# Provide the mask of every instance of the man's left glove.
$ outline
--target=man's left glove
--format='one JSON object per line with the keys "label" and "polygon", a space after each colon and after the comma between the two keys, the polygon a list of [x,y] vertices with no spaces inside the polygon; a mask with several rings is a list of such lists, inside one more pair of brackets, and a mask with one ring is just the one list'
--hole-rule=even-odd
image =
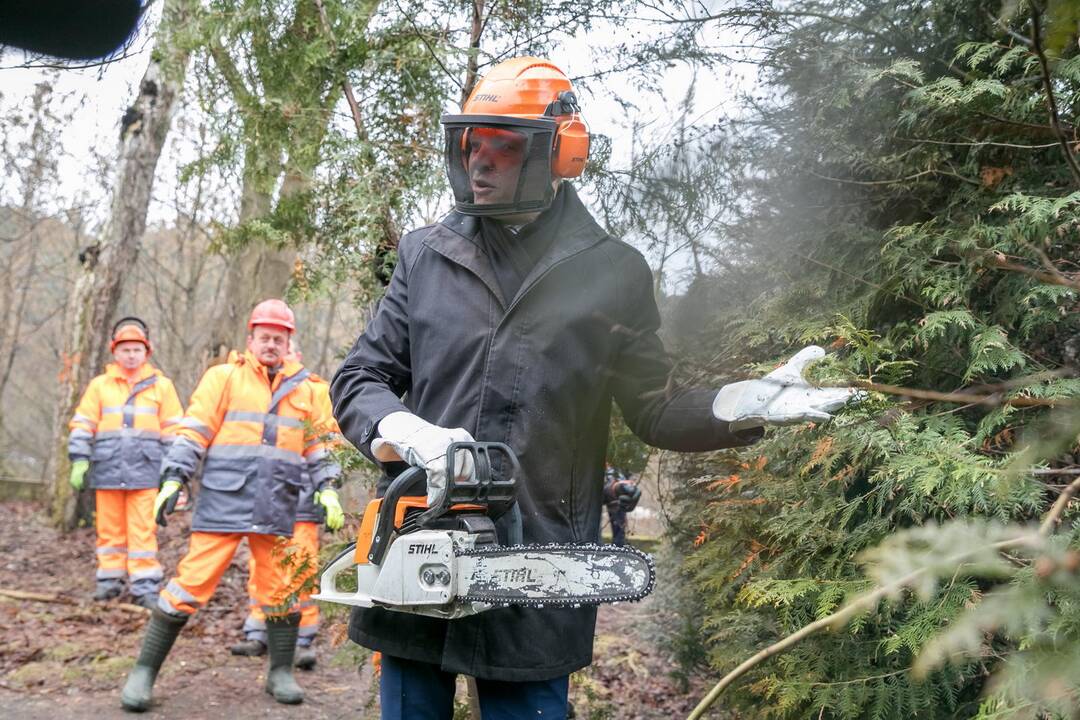
{"label": "man's left glove", "polygon": [[736,431],[766,425],[785,425],[813,421],[819,422],[831,419],[831,414],[849,402],[862,400],[863,394],[854,388],[821,388],[813,386],[803,378],[803,373],[808,364],[825,356],[825,351],[819,346],[810,346],[801,350],[784,365],[760,379],[737,382],[721,387],[714,400],[712,410],[715,417],[730,424],[731,430]]}
{"label": "man's left glove", "polygon": [[81,491],[83,488],[86,474],[89,468],[89,460],[85,459],[80,459],[72,462],[69,480],[70,486],[76,491]]}
{"label": "man's left glove", "polygon": [[154,515],[157,524],[163,527],[167,527],[166,516],[174,512],[179,498],[179,492],[183,483],[173,475],[166,475],[164,478],[154,503]]}
{"label": "man's left glove", "polygon": [[338,530],[343,526],[345,517],[336,491],[332,488],[328,488],[320,491],[316,491],[313,498],[315,503],[322,506],[326,512],[325,526],[332,531]]}

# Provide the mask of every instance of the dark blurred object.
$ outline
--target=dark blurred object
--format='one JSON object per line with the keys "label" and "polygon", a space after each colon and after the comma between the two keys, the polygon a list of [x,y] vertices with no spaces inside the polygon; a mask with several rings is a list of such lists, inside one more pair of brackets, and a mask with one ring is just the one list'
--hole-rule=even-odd
{"label": "dark blurred object", "polygon": [[71,59],[94,59],[110,54],[123,45],[135,28],[142,11],[140,0],[0,0],[0,44],[23,49],[30,52]]}

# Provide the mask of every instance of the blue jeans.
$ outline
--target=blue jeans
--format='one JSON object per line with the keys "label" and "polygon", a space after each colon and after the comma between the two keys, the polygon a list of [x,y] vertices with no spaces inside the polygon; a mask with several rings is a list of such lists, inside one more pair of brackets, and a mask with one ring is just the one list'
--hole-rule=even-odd
{"label": "blue jeans", "polygon": [[[380,686],[381,720],[452,720],[456,675],[443,671],[435,665],[391,657],[384,654],[382,658]],[[546,681],[508,682],[477,679],[477,683],[482,720],[566,720],[569,675]]]}

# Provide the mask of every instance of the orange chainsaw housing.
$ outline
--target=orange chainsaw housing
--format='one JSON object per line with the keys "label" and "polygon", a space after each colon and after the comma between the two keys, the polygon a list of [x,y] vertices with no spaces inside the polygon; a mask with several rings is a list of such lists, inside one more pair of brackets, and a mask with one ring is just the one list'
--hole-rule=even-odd
{"label": "orange chainsaw housing", "polygon": [[[368,564],[368,557],[371,547],[373,534],[376,527],[382,504],[382,497],[370,501],[367,506],[360,526],[356,542],[354,558],[356,564]],[[428,508],[426,496],[405,496],[400,498],[395,509],[394,525],[395,531],[403,525],[406,515],[410,509],[423,510]],[[484,511],[485,507],[481,505],[463,504],[458,504],[451,507],[451,511]]]}

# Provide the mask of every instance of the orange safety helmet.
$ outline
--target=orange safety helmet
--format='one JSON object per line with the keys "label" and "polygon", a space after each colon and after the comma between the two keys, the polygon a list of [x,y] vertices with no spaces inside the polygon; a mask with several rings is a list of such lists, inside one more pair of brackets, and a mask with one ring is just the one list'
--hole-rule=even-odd
{"label": "orange safety helmet", "polygon": [[267,299],[257,304],[254,308],[248,322],[248,330],[257,325],[270,325],[285,328],[291,333],[295,330],[295,317],[293,312],[284,301],[277,299]]}
{"label": "orange safety helmet", "polygon": [[117,346],[123,342],[140,342],[146,347],[148,356],[152,354],[153,350],[149,335],[149,329],[146,323],[138,317],[132,316],[125,316],[115,323],[111,335],[110,352],[115,352]]}
{"label": "orange safety helmet", "polygon": [[[463,106],[461,114],[442,116],[442,124],[445,129],[448,174],[459,212],[471,215],[501,215],[545,210],[554,198],[553,180],[580,176],[588,158],[590,139],[588,128],[581,116],[577,98],[570,80],[561,69],[546,59],[531,57],[518,57],[499,63],[479,81]],[[495,204],[480,204],[475,202],[468,170],[469,137],[476,127],[511,131],[521,136],[525,144],[524,156],[515,195],[512,201]]]}

